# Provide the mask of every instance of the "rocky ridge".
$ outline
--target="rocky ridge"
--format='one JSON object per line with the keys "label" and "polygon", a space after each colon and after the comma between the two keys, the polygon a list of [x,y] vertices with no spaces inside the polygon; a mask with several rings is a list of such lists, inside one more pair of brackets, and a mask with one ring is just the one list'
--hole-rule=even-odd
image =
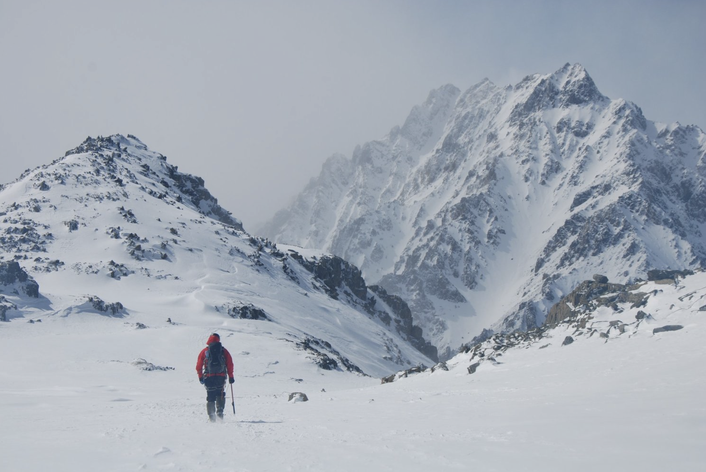
{"label": "rocky ridge", "polygon": [[445,358],[485,329],[505,333],[542,326],[552,305],[598,271],[625,285],[653,268],[696,269],[706,264],[706,135],[697,126],[665,125],[649,121],[636,104],[604,96],[583,66],[567,64],[552,74],[529,76],[514,86],[500,87],[486,80],[461,93],[451,85],[432,92],[425,103],[414,108],[403,128],[395,128],[385,137],[356,148],[350,159],[338,154],[325,164],[320,175],[307,186],[289,208],[278,213],[260,232],[274,240],[329,251],[357,265],[367,279],[408,302],[415,322]]}
{"label": "rocky ridge", "polygon": [[[152,292],[163,293],[167,301],[188,292],[193,311],[249,322],[266,322],[288,330],[283,340],[291,342],[294,349],[306,352],[319,367],[368,374],[395,366],[411,365],[436,355],[413,326],[405,303],[397,299],[394,309],[388,305],[389,298],[369,289],[357,268],[336,257],[321,253],[304,257],[294,249],[281,250],[269,240],[247,234],[239,221],[222,208],[206,188],[201,178],[179,172],[163,155],[152,151],[135,137],[116,135],[89,139],[50,164],[25,172],[19,179],[0,188],[0,288],[3,321],[38,313],[68,316],[74,313],[90,313],[129,319],[136,313],[163,310]],[[370,350],[361,358],[357,347],[351,350],[348,336],[361,337]],[[155,323],[154,318],[130,323],[144,330]],[[138,305],[145,302],[157,304],[149,310]],[[336,320],[325,314],[335,310]],[[41,301],[31,302],[32,295]]]}
{"label": "rocky ridge", "polygon": [[[510,351],[533,348],[544,349],[554,344],[565,346],[593,338],[607,342],[627,339],[636,335],[652,335],[684,329],[682,324],[666,324],[661,318],[667,319],[669,315],[654,316],[647,307],[650,299],[662,296],[659,285],[668,285],[680,289],[684,278],[698,275],[703,282],[706,272],[663,270],[649,271],[647,281],[641,280],[629,285],[608,283],[606,276],[598,275],[592,280],[584,281],[577,288],[554,305],[550,312],[552,316],[541,326],[528,331],[518,331],[511,333],[493,333],[487,330],[475,339],[461,347],[457,355],[447,363],[440,363],[430,368],[423,365],[413,367],[382,378],[382,383],[388,383],[417,374],[449,370],[449,365],[464,367],[468,374],[474,374],[482,365],[499,366],[503,364],[502,357]],[[706,312],[706,287],[699,285],[699,290],[679,294],[671,305],[672,310],[683,311],[674,307],[681,302],[686,304],[691,313]]]}

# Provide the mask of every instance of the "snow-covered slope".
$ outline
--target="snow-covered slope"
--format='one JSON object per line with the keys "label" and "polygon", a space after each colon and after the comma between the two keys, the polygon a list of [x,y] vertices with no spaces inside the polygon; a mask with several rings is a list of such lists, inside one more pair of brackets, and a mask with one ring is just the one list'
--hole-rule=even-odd
{"label": "snow-covered slope", "polygon": [[[706,410],[703,404],[706,376],[702,376],[706,345],[706,274],[701,272],[668,285],[652,283],[637,288],[648,297],[643,307],[626,303],[581,314],[586,322],[579,335],[580,318],[545,331],[541,339],[505,350],[484,344],[484,360],[471,375],[468,368],[476,363],[482,350],[471,350],[448,361],[448,369],[419,373],[382,386],[379,379],[320,369],[274,337],[287,337],[287,329],[270,322],[271,336],[265,336],[255,322],[222,318],[212,313],[200,314],[201,323],[163,323],[166,312],[144,313],[117,318],[76,311],[61,317],[40,310],[32,320],[18,317],[0,325],[0,423],[2,470],[25,472],[44,472],[166,470],[191,471],[408,471],[412,472],[485,470],[498,472],[527,471],[558,472],[579,471],[701,472],[706,461]],[[236,384],[228,392],[225,422],[212,425],[207,421],[204,392],[193,369],[197,354],[215,324],[236,363]],[[308,402],[287,402],[291,392],[305,392]],[[654,332],[665,325],[681,325],[677,331]],[[149,329],[134,329],[137,319],[150,323]],[[574,343],[563,345],[567,336],[573,336]]]}
{"label": "snow-covered slope", "polygon": [[[239,221],[218,205],[200,178],[180,172],[161,155],[151,151],[135,137],[114,136],[88,140],[53,163],[27,172],[0,190],[0,264],[9,275],[4,284],[0,279],[0,302],[4,319],[27,318],[53,319],[58,326],[66,318],[103,315],[111,319],[102,326],[107,330],[113,325],[117,335],[129,326],[168,331],[176,325],[198,326],[203,334],[216,329],[266,338],[272,343],[288,345],[293,355],[312,360],[320,367],[376,375],[397,370],[399,365],[431,364],[431,360],[418,349],[434,357],[436,353],[424,344],[409,315],[387,304],[394,299],[368,288],[356,268],[336,257],[316,252],[304,257],[294,248],[283,249],[245,233]],[[17,288],[22,274],[38,284],[38,295]]]}
{"label": "snow-covered slope", "polygon": [[289,208],[278,213],[260,232],[274,240],[328,250],[359,266],[365,277],[406,300],[427,338],[448,355],[486,328],[504,332],[540,326],[552,304],[594,273],[603,274],[618,283],[642,277],[649,268],[701,268],[706,261],[706,136],[697,126],[663,125],[648,121],[636,104],[603,96],[582,65],[566,65],[553,74],[529,76],[515,86],[499,87],[486,80],[461,93],[451,85],[432,92],[425,104],[414,108],[404,126],[356,149],[351,160],[339,154],[328,160],[318,178],[312,181]]}

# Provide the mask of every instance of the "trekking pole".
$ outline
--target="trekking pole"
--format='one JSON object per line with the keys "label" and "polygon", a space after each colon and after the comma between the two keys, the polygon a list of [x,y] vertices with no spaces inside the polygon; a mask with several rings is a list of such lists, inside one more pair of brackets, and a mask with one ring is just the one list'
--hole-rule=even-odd
{"label": "trekking pole", "polygon": [[235,415],[236,410],[235,409],[234,399],[233,390],[233,384],[230,384],[231,390],[232,405],[233,409],[233,414]]}

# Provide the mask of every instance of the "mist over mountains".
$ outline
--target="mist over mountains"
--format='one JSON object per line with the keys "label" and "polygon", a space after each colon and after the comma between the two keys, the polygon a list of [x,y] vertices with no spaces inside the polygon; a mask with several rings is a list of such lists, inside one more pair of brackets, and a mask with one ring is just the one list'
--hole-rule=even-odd
{"label": "mist over mountains", "polygon": [[[246,232],[240,220],[219,204],[201,178],[181,171],[133,135],[89,138],[59,159],[26,172],[0,189],[0,357],[6,360],[0,373],[0,414],[5,433],[0,452],[7,470],[292,470],[546,470],[702,471],[706,415],[703,405],[706,320],[704,133],[696,127],[650,123],[635,104],[604,97],[581,65],[568,65],[553,74],[531,76],[512,87],[499,88],[487,80],[463,93],[451,85],[439,88],[388,136],[357,148],[351,158],[334,155],[290,208],[279,213],[266,230],[275,241]],[[235,383],[230,385],[225,418],[214,425],[206,417],[205,392],[194,370],[195,358],[215,330],[234,359]]]}
{"label": "mist over mountains", "polygon": [[703,267],[706,260],[706,139],[701,128],[674,123],[667,125],[648,121],[637,104],[604,96],[581,64],[567,64],[552,74],[529,76],[514,86],[500,87],[486,80],[463,92],[450,84],[433,91],[424,103],[413,108],[405,123],[381,139],[357,147],[350,158],[335,154],[289,207],[279,212],[257,232],[275,241],[328,251],[358,266],[367,280],[406,300],[423,334],[446,357],[482,333],[524,331],[542,325],[551,307],[580,283],[598,273],[619,284],[643,278],[649,269],[683,269]]}
{"label": "mist over mountains", "polygon": [[[499,333],[530,330],[543,324],[552,305],[597,273],[615,283],[628,283],[644,277],[650,269],[691,269],[703,267],[706,260],[705,134],[697,127],[647,121],[636,104],[604,96],[581,64],[566,65],[552,74],[529,76],[514,86],[498,87],[486,79],[464,92],[449,84],[431,92],[424,103],[414,107],[406,121],[383,138],[357,147],[351,158],[334,154],[294,202],[257,232],[270,239],[254,238],[206,189],[202,178],[183,173],[132,135],[90,138],[52,163],[29,171],[0,189],[2,262],[17,262],[6,270],[38,282],[41,303],[4,298],[4,319],[39,309],[62,313],[119,303],[130,313],[132,297],[160,312],[184,298],[192,312],[271,321],[296,328],[293,343],[329,366],[376,374],[450,357],[461,347]],[[351,335],[374,345],[362,360],[329,340],[338,337],[348,343]],[[349,318],[342,335],[329,313],[343,309]],[[358,318],[362,316],[367,327],[358,333]],[[155,290],[167,298],[152,297]]]}

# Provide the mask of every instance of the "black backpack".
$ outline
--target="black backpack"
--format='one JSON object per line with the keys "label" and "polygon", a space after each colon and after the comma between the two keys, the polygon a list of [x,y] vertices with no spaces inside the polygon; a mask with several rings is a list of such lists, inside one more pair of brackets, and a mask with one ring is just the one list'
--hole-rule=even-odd
{"label": "black backpack", "polygon": [[222,345],[219,341],[214,343],[210,344],[206,352],[205,373],[210,375],[221,374],[225,374],[227,370],[224,352]]}

